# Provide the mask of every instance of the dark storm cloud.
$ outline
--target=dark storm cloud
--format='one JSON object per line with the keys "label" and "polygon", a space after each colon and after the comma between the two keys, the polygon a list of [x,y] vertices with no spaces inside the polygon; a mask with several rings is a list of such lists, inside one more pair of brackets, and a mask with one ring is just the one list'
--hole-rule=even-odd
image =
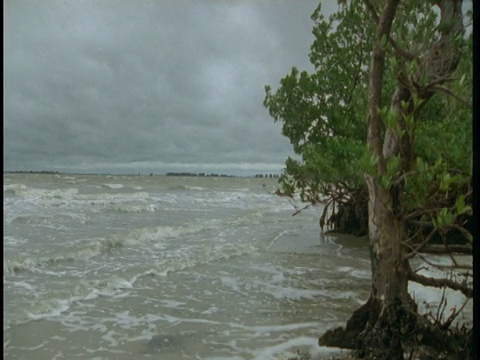
{"label": "dark storm cloud", "polygon": [[4,133],[4,169],[46,169],[84,171],[152,171],[188,167],[229,169],[242,168],[279,170],[284,160],[291,152],[288,140],[280,135],[280,124],[274,124],[262,104],[265,84],[277,85],[280,79],[294,66],[309,69],[308,52],[312,40],[310,15],[318,4],[314,1],[299,1],[207,0],[199,1],[157,0],[127,1],[17,0],[5,4]]}

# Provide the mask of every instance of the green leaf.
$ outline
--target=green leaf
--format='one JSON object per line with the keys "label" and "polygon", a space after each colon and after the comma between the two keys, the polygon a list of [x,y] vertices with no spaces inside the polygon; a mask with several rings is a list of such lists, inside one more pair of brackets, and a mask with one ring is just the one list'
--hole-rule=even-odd
{"label": "green leaf", "polygon": [[444,191],[448,189],[450,185],[451,181],[451,177],[449,173],[445,173],[440,183],[440,190]]}
{"label": "green leaf", "polygon": [[472,210],[473,211],[471,207],[470,206],[466,206],[458,213],[461,214],[467,213],[472,214]]}
{"label": "green leaf", "polygon": [[380,41],[380,44],[382,48],[385,48],[388,39],[387,34],[383,34]]}
{"label": "green leaf", "polygon": [[414,107],[416,109],[422,104],[425,102],[425,99],[419,98],[417,94],[415,93],[412,94],[412,95]]}
{"label": "green leaf", "polygon": [[391,156],[388,161],[387,164],[387,173],[392,176],[396,175],[399,172],[401,164],[400,160],[398,156]]}
{"label": "green leaf", "polygon": [[384,174],[386,175],[379,175],[377,178],[378,183],[384,190],[388,190],[391,187],[392,183],[392,177],[388,174]]}
{"label": "green leaf", "polygon": [[416,163],[418,170],[420,173],[424,173],[426,169],[426,165],[424,161],[419,157],[416,158]]}
{"label": "green leaf", "polygon": [[449,212],[447,208],[442,208],[442,209],[438,215],[437,216],[436,222],[437,228],[441,229],[442,228],[451,225],[453,222],[453,215]]}
{"label": "green leaf", "polygon": [[457,199],[455,206],[457,213],[461,213],[465,207],[464,196],[462,193]]}
{"label": "green leaf", "polygon": [[392,110],[389,110],[384,113],[384,122],[386,127],[392,129],[396,129],[398,126],[398,114],[397,112]]}
{"label": "green leaf", "polygon": [[471,213],[472,209],[471,207],[465,204],[465,198],[463,194],[462,194],[460,195],[459,195],[456,202],[455,207],[457,214]]}

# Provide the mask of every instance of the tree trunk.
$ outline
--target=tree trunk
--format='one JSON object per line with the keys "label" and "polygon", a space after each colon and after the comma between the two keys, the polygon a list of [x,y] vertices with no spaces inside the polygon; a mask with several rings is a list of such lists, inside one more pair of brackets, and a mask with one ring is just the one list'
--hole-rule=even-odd
{"label": "tree trunk", "polygon": [[391,193],[381,187],[373,176],[365,175],[369,193],[369,232],[372,274],[372,287],[369,301],[370,307],[370,314],[364,329],[359,335],[356,346],[359,355],[363,357],[367,354],[372,359],[403,359],[403,351],[401,338],[403,333],[409,332],[414,325],[412,318],[409,314],[415,313],[416,309],[408,291],[408,278],[410,270],[409,264],[403,253],[404,249],[402,245],[403,235],[405,230],[402,222],[397,221],[393,212],[393,199]]}
{"label": "tree trunk", "polygon": [[397,138],[393,137],[387,146],[382,141],[383,120],[380,113],[385,59],[385,53],[386,39],[389,35],[399,0],[390,0],[385,2],[381,16],[378,20],[374,46],[370,68],[369,96],[369,128],[367,141],[370,151],[378,158],[377,175],[364,174],[369,194],[368,210],[369,214],[369,230],[372,276],[372,287],[369,301],[370,307],[370,313],[364,329],[360,334],[356,346],[358,354],[362,357],[367,356],[374,359],[403,359],[403,351],[400,333],[399,323],[407,318],[402,315],[409,313],[412,303],[408,291],[408,285],[409,263],[402,255],[402,242],[405,231],[403,222],[397,221],[394,211],[394,191],[390,186],[380,185],[378,181],[379,177],[386,174],[388,158],[386,154],[398,154],[398,147]]}
{"label": "tree trunk", "polygon": [[394,137],[386,148],[382,141],[383,120],[380,114],[383,77],[384,71],[386,38],[388,38],[399,0],[386,1],[382,14],[377,23],[377,30],[375,36],[375,43],[370,67],[369,100],[369,117],[368,140],[369,149],[378,159],[377,172],[378,176],[366,174],[365,178],[369,194],[368,210],[369,214],[369,230],[372,276],[372,287],[370,297],[367,303],[356,315],[357,325],[350,321],[350,330],[355,329],[356,340],[355,347],[359,356],[366,356],[373,359],[403,359],[403,350],[400,336],[402,327],[410,327],[408,323],[402,324],[407,319],[413,306],[408,291],[408,283],[409,265],[402,253],[402,241],[405,231],[403,222],[397,221],[394,211],[394,193],[389,186],[381,186],[378,181],[378,177],[386,173],[387,163],[385,153],[397,153],[398,145]]}

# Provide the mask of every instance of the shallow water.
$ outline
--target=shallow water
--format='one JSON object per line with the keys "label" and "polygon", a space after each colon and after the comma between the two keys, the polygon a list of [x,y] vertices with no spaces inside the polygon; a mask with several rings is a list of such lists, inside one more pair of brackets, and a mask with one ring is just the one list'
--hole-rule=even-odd
{"label": "shallow water", "polygon": [[185,178],[154,176],[51,175],[42,174],[9,174],[4,176],[4,355],[6,359],[148,359],[278,359],[286,352],[304,349],[326,354],[336,350],[317,348],[317,337],[331,327],[342,325],[350,315],[368,296],[370,269],[365,241],[357,238],[320,235],[318,223],[321,207],[308,209],[295,216],[293,207],[288,200],[271,194],[276,184],[274,179],[211,178]]}

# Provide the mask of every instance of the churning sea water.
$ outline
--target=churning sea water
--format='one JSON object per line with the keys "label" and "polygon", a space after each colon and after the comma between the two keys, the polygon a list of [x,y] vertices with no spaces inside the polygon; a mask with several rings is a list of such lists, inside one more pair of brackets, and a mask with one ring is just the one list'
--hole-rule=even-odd
{"label": "churning sea water", "polygon": [[34,174],[6,174],[4,178],[4,358],[12,359],[279,359],[300,349],[327,354],[335,350],[318,348],[317,337],[330,328],[344,324],[351,314],[368,296],[370,272],[367,249],[363,240],[320,235],[318,220],[322,207],[311,207],[292,217],[294,209],[288,199],[272,195],[277,186],[274,179],[191,177]]}

